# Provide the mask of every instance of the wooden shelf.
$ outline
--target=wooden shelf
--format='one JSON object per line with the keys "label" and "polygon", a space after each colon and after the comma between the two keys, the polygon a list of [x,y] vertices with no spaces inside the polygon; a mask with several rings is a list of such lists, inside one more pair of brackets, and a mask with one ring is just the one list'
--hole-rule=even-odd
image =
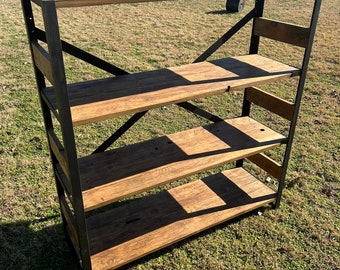
{"label": "wooden shelf", "polygon": [[233,161],[279,146],[286,138],[281,135],[247,116],[223,121],[206,126],[188,130],[117,149],[89,156],[79,159],[79,164],[85,211],[89,211],[160,185]]}
{"label": "wooden shelf", "polygon": [[270,203],[274,201],[275,192],[240,167],[230,170],[165,191],[153,196],[143,198],[96,216],[90,217],[87,221],[89,235],[92,269],[113,269],[151,253],[211,227]]}
{"label": "wooden shelf", "polygon": [[[179,67],[119,76],[115,77],[72,84],[68,86],[69,97],[73,124],[78,125],[99,121],[122,115],[135,113],[170,104],[191,100],[259,84],[299,74],[299,69],[255,54],[216,60],[186,65]],[[57,114],[57,107],[53,89],[48,88],[43,91],[45,98]]]}

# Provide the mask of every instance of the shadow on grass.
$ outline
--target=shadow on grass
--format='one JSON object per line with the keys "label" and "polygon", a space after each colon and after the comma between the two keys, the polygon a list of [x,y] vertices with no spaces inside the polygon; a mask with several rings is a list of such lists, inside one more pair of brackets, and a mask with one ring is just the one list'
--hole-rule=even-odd
{"label": "shadow on grass", "polygon": [[66,241],[63,230],[63,226],[60,224],[50,226],[46,224],[48,220],[37,220],[39,221],[25,222],[27,221],[5,224],[0,224],[0,268],[4,270],[23,269],[62,269],[68,270],[79,269],[77,262]]}

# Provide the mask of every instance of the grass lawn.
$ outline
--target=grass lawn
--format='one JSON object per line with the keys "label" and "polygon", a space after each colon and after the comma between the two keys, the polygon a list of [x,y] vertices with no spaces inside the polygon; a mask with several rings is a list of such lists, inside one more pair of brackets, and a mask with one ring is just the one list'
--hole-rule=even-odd
{"label": "grass lawn", "polygon": [[[281,206],[278,210],[264,209],[210,230],[128,265],[126,269],[340,269],[340,84],[340,6],[338,0],[324,0],[321,11],[288,173]],[[0,269],[77,269],[77,265],[64,238],[41,113],[21,9],[20,1],[0,0],[0,109],[1,113],[0,130]],[[247,1],[243,13],[225,14],[225,1],[198,0],[179,0],[166,2],[131,4],[74,9],[63,9],[59,11],[61,31],[63,38],[80,46],[130,72],[173,66],[191,62],[251,8],[252,1]],[[121,146],[142,140],[195,126],[203,121],[172,105],[148,112],[145,118],[119,140],[115,146]],[[291,0],[267,0],[265,16],[306,26],[312,9],[312,0],[301,1]],[[80,144],[79,156],[89,153],[125,119],[120,118],[75,129],[76,137]],[[239,115],[242,93],[234,93],[195,101],[201,106],[224,117]],[[260,49],[261,53],[292,64],[299,64],[297,57],[301,57],[300,49],[265,40]],[[66,56],[67,74],[70,82],[108,76],[102,72]],[[248,53],[249,26],[211,57],[215,58]],[[275,85],[264,85],[264,89],[270,90],[287,99],[294,98],[291,82],[285,81]],[[257,119],[270,120],[266,114],[260,110],[255,112]],[[273,127],[284,129],[279,121],[273,120]],[[37,18],[36,24],[41,25],[41,19]]]}

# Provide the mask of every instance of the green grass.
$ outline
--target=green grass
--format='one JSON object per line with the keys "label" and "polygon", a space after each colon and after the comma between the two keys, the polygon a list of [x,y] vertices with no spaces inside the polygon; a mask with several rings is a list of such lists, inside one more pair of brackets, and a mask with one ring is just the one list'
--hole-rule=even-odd
{"label": "green grass", "polygon": [[[340,31],[339,22],[340,7],[337,0],[325,0],[322,7],[291,159],[281,207],[277,210],[265,209],[208,231],[138,261],[124,269],[340,269],[340,196],[339,173],[340,148],[339,141]],[[0,269],[76,269],[77,265],[65,241],[59,211],[40,109],[21,10],[19,1],[10,0],[0,2],[0,109],[1,113],[0,132]],[[248,1],[242,14],[224,14],[224,1],[179,1],[109,6],[59,10],[63,38],[81,46],[131,72],[178,65],[191,62],[229,27],[251,8],[252,1]],[[173,106],[167,106],[148,113],[145,118],[117,142],[119,146],[195,126],[203,121]],[[266,16],[294,23],[307,23],[313,1],[268,1]],[[75,129],[76,137],[80,144],[79,155],[84,155],[91,151],[116,127],[123,122],[123,118]],[[196,101],[199,105],[225,117],[239,115],[241,92]],[[301,56],[301,50],[284,45],[278,46],[267,40],[260,53],[291,63],[298,63],[295,59]],[[83,80],[99,77],[106,74],[66,57],[69,81]],[[243,31],[215,54],[214,58],[247,52],[249,32]],[[277,86],[269,85],[264,87],[287,99],[295,97],[290,87],[295,84],[285,80]],[[255,115],[258,119],[269,120],[276,129],[281,129],[281,122],[272,119],[259,110]]]}

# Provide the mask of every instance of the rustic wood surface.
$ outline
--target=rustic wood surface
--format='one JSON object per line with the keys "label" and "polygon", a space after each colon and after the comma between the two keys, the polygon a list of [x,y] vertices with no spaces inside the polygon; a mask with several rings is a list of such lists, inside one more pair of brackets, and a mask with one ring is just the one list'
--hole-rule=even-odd
{"label": "rustic wood surface", "polygon": [[279,146],[285,137],[252,119],[248,117],[240,117],[185,131],[113,150],[85,157],[79,160],[80,171],[83,191],[84,209],[88,211],[166,183],[233,161]]}
{"label": "rustic wood surface", "polygon": [[51,83],[53,85],[54,82],[52,72],[50,57],[47,51],[40,45],[36,42],[32,42],[31,44],[32,48],[32,53],[33,59],[35,64],[38,68]]}
{"label": "rustic wood surface", "polygon": [[309,36],[310,29],[308,28],[276,21],[263,18],[255,18],[254,25],[254,34],[260,36],[270,38],[279,41],[305,48],[308,46]]}
{"label": "rustic wood surface", "polygon": [[258,166],[271,175],[277,179],[281,179],[280,178],[282,174],[282,165],[272,159],[266,155],[262,153],[260,153],[253,156],[246,158]]}
{"label": "rustic wood surface", "polygon": [[88,225],[91,253],[91,258],[93,269],[110,269],[115,268],[179,241],[192,235],[274,201],[275,192],[241,168],[237,168],[207,177],[158,194],[151,197],[147,197],[88,219]]}
{"label": "rustic wood surface", "polygon": [[[192,64],[177,67],[146,72],[72,84],[68,88],[73,124],[80,125],[92,122],[99,121],[122,115],[139,112],[158,107],[213,95],[244,88],[275,80],[284,77],[289,77],[299,73],[298,69],[258,55],[246,55],[242,56]],[[57,111],[57,105],[55,101],[54,92],[49,88],[43,91],[54,107]]]}
{"label": "rustic wood surface", "polygon": [[245,96],[246,100],[247,100],[282,117],[290,121],[292,121],[295,107],[294,103],[285,100],[275,96],[260,89],[255,87],[251,87],[246,89]]}

